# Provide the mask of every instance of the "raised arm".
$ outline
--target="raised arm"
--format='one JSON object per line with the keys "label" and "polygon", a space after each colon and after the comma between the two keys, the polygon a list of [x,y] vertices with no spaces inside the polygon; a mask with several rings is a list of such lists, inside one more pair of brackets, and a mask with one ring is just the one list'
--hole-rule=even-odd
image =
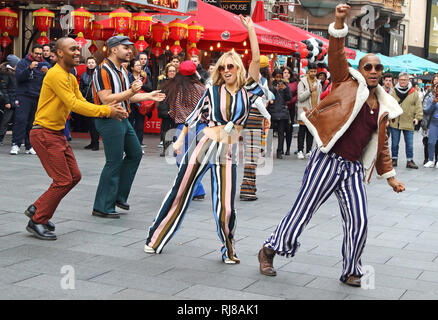
{"label": "raised arm", "polygon": [[238,15],[242,23],[248,31],[248,35],[250,43],[252,58],[249,68],[248,72],[249,76],[259,83],[260,71],[260,52],[257,38],[255,30],[254,25],[250,17],[243,17],[242,15]]}
{"label": "raised arm", "polygon": [[340,4],[336,6],[335,13],[335,22],[330,25],[328,31],[330,35],[328,51],[328,64],[333,84],[334,83],[339,83],[347,80],[350,75],[348,69],[348,63],[345,54],[344,45],[345,47],[345,38],[348,33],[348,28],[346,24],[345,25],[345,20],[349,13],[350,6],[344,4]]}

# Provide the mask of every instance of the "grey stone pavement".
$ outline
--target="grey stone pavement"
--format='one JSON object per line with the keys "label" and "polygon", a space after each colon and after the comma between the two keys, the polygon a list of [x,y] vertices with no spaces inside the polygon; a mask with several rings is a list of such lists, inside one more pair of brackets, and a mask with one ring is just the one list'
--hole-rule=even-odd
{"label": "grey stone pavement", "polygon": [[[405,168],[403,139],[401,145],[398,178],[406,184],[406,192],[396,195],[383,180],[373,179],[367,190],[369,201],[369,226],[368,239],[362,260],[363,264],[375,271],[374,289],[351,288],[340,283],[342,231],[341,219],[336,198],[332,196],[314,216],[300,238],[301,248],[293,259],[276,257],[277,277],[269,278],[259,274],[257,256],[258,250],[280,220],[290,209],[297,194],[306,161],[299,160],[293,155],[281,160],[275,159],[272,174],[257,177],[259,200],[254,202],[236,201],[238,223],[236,233],[236,250],[241,260],[240,265],[224,265],[220,258],[220,245],[211,208],[210,175],[206,175],[203,180],[207,193],[206,200],[192,202],[181,228],[160,255],[149,255],[143,252],[145,236],[164,196],[172,184],[177,168],[158,155],[158,135],[145,135],[145,153],[138,171],[129,200],[131,211],[122,213],[120,220],[106,220],[92,216],[91,211],[100,172],[104,164],[104,150],[95,152],[82,149],[89,140],[76,138],[71,142],[82,174],[82,180],[62,201],[52,220],[56,225],[57,241],[44,241],[36,239],[25,230],[28,219],[22,212],[45,191],[51,182],[36,156],[21,154],[14,156],[8,155],[10,134],[0,150],[0,299],[191,299],[246,300],[299,299],[390,299],[438,299],[438,169],[409,170]],[[415,133],[415,161],[420,165],[423,160],[421,136]],[[67,276],[74,280],[74,289],[61,289]],[[238,170],[240,180],[244,169],[241,165]],[[294,138],[292,148],[297,146]]]}

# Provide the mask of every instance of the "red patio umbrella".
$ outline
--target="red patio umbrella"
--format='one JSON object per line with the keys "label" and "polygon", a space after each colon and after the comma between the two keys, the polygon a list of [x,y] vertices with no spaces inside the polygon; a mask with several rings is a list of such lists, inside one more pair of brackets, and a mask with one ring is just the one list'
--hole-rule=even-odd
{"label": "red patio umbrella", "polygon": [[[295,41],[299,41],[306,40],[313,37],[320,40],[328,46],[329,40],[300,28],[287,23],[280,20],[274,19],[275,20],[270,20],[258,23],[259,25],[265,27],[275,33],[280,34],[288,34],[290,39]],[[352,49],[345,47],[346,55],[348,59],[354,59],[357,53]]]}
{"label": "red patio umbrella", "polygon": [[256,3],[253,13],[252,18],[253,22],[257,23],[261,22],[266,21],[265,17],[264,2],[260,0],[258,0]]}
{"label": "red patio umbrella", "polygon": [[[238,16],[222,9],[198,0],[198,9],[196,15],[188,18],[184,22],[188,24],[195,20],[204,27],[203,37],[197,47],[204,50],[211,50],[212,45],[214,50],[219,51],[229,50],[233,48],[237,51],[243,51],[249,48],[248,33],[245,27],[242,25]],[[258,39],[261,52],[268,53],[290,54],[297,50],[296,45],[296,41],[292,40],[288,37],[272,33],[272,31],[262,26],[255,24],[255,28]],[[220,48],[216,45],[220,42]]]}

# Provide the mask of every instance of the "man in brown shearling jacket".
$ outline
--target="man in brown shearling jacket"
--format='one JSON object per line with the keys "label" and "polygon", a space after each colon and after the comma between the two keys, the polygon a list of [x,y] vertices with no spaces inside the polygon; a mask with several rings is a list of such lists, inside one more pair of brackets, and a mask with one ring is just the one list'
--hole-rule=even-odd
{"label": "man in brown shearling jacket", "polygon": [[400,115],[402,110],[396,101],[378,85],[383,69],[378,57],[372,54],[364,56],[360,62],[358,71],[348,67],[344,49],[344,44],[348,29],[344,22],[350,8],[347,4],[341,4],[336,7],[336,21],[329,26],[330,39],[328,53],[328,61],[333,83],[331,93],[316,107],[303,112],[301,117],[315,138],[318,148],[314,150],[307,165],[299,194],[289,214],[285,216],[259,252],[260,272],[268,276],[275,276],[276,272],[273,266],[274,254],[290,257],[294,256],[300,244],[297,239],[316,211],[329,197],[333,192],[337,195],[343,220],[344,236],[342,251],[343,255],[343,269],[340,280],[349,285],[359,287],[362,274],[361,265],[361,256],[365,245],[367,232],[367,202],[364,182],[369,182],[372,172],[375,166],[378,177],[387,179],[388,184],[398,193],[404,191],[404,185],[394,178],[395,174],[389,152],[386,131],[388,120]]}

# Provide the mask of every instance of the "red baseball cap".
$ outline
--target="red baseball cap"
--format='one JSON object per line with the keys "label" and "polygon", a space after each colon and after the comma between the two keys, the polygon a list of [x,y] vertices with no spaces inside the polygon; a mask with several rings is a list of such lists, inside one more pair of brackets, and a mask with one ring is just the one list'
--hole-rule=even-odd
{"label": "red baseball cap", "polygon": [[189,76],[195,74],[197,66],[195,63],[190,60],[185,60],[187,61],[183,61],[179,66],[179,71],[182,75],[187,76]]}

